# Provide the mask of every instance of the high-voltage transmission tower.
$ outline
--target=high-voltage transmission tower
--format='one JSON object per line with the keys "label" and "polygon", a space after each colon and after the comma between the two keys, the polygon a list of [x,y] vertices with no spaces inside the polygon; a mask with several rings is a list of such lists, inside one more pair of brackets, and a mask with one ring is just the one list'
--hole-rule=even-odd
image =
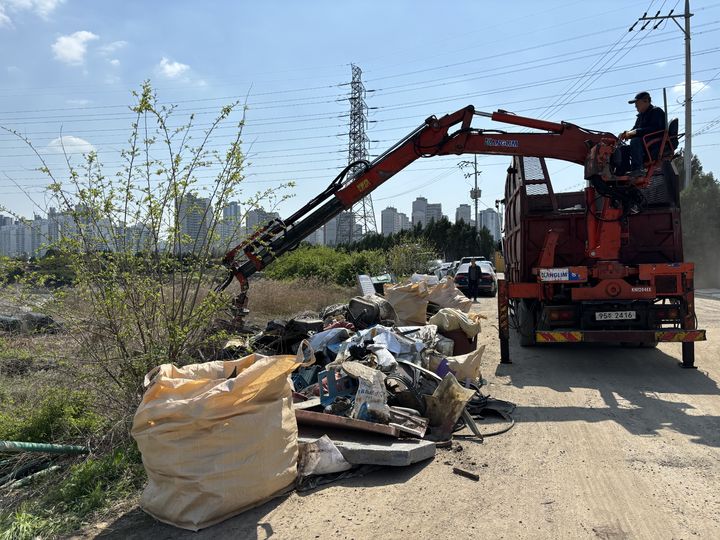
{"label": "high-voltage transmission tower", "polygon": [[[366,91],[362,79],[362,69],[358,66],[351,64],[352,73],[351,90],[349,99],[350,103],[350,111],[348,157],[348,163],[368,159],[368,147],[369,139],[366,133],[368,122],[367,116],[368,108],[365,101]],[[370,232],[377,233],[377,227],[371,195],[368,195],[351,209],[355,217],[355,222],[361,226],[362,233],[366,234]],[[364,171],[362,165],[349,170],[348,179]],[[353,241],[353,226],[348,233],[348,240]]]}

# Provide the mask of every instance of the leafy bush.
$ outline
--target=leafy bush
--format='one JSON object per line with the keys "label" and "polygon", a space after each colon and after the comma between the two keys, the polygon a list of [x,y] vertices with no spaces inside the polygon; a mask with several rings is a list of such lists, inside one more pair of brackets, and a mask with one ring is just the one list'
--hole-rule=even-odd
{"label": "leafy bush", "polygon": [[141,487],[145,479],[145,474],[141,462],[140,453],[134,444],[128,447],[114,450],[111,454],[97,458],[90,458],[78,464],[72,466],[68,474],[63,478],[58,487],[48,498],[49,504],[58,503],[80,517],[104,506],[107,501],[131,494],[135,490]]}
{"label": "leafy bush", "polygon": [[347,286],[353,286],[356,282],[356,275],[361,274],[376,275],[384,272],[387,266],[385,253],[378,250],[368,251],[355,252],[347,254],[347,258],[337,265],[334,276],[335,283]]}
{"label": "leafy bush", "polygon": [[328,247],[320,246],[301,246],[301,247],[280,257],[263,272],[272,279],[287,280],[302,278],[314,278],[321,281],[333,282],[337,267],[348,258],[347,255]]}
{"label": "leafy bush", "polygon": [[714,176],[712,172],[705,173],[697,156],[693,156],[692,165],[692,184],[681,192],[683,239],[685,259],[696,264],[695,278],[697,287],[720,287],[720,253],[716,248],[717,239],[720,235],[720,216],[717,210],[720,205],[720,183]]}
{"label": "leafy bush", "polygon": [[420,239],[416,240],[418,241],[394,245],[389,250],[387,256],[389,266],[392,272],[399,276],[407,276],[416,272],[423,273],[427,272],[427,262],[435,257],[435,250],[431,248],[428,244]]}
{"label": "leafy bush", "polygon": [[26,502],[13,511],[0,511],[0,540],[15,540],[53,537],[77,529],[93,513],[106,507],[110,502],[130,496],[142,486],[146,478],[137,447],[132,445],[122,448],[118,448],[108,455],[97,457],[90,457],[81,462],[71,466],[68,470],[54,473],[39,485],[41,495],[34,500]]}
{"label": "leafy bush", "polygon": [[39,538],[54,536],[61,531],[60,524],[50,518],[42,517],[34,513],[27,507],[22,507],[14,512],[6,514],[0,513],[0,540],[29,540]]}
{"label": "leafy bush", "polygon": [[306,279],[315,279],[347,286],[351,286],[355,284],[356,275],[361,273],[374,275],[383,271],[386,266],[385,254],[380,251],[365,251],[348,253],[323,246],[304,246],[282,256],[269,267],[265,272],[268,277],[279,280]]}
{"label": "leafy bush", "polygon": [[[57,208],[59,239],[52,244],[49,256],[29,262],[26,282],[54,286],[73,284],[72,290],[59,290],[55,295],[56,302],[48,307],[78,345],[80,355],[96,372],[97,387],[105,393],[116,419],[126,418],[136,408],[143,391],[143,376],[160,363],[171,362],[182,365],[202,359],[205,351],[218,345],[218,318],[227,318],[231,309],[231,295],[214,292],[214,285],[222,281],[227,271],[216,263],[217,251],[222,250],[223,210],[242,195],[244,156],[240,148],[245,108],[238,114],[238,103],[222,107],[208,128],[200,130],[192,114],[186,121],[176,118],[175,107],[161,105],[148,82],[144,84],[131,108],[134,116],[127,147],[120,151],[121,166],[108,171],[94,151],[87,154],[77,167],[67,158],[67,171],[51,171],[40,152],[22,134],[15,132],[36,155],[49,181],[49,204]],[[283,189],[292,183],[261,190],[238,202],[247,210],[267,205],[271,208],[285,198]],[[215,149],[216,130],[222,126],[233,130],[224,134],[225,148]],[[193,143],[196,131],[204,135]],[[197,232],[187,224],[198,222]],[[209,174],[212,181],[199,180]],[[237,123],[229,126],[236,114]]]}
{"label": "leafy bush", "polygon": [[89,393],[78,391],[69,391],[65,389],[52,389],[37,403],[26,403],[14,406],[6,402],[0,415],[0,439],[44,443],[62,443],[81,442],[98,433],[105,427],[105,422],[94,410],[93,400]]}

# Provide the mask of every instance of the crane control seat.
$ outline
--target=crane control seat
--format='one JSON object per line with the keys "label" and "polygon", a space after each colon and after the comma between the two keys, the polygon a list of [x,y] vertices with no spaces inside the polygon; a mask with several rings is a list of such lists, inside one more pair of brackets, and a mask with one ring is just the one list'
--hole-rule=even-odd
{"label": "crane control seat", "polygon": [[675,118],[669,122],[667,129],[650,133],[642,137],[642,141],[645,149],[646,158],[652,161],[659,159],[670,158],[674,155],[679,143],[678,127],[680,122]]}
{"label": "crane control seat", "polygon": [[[650,133],[642,137],[642,142],[645,155],[645,165],[647,169],[651,163],[660,159],[668,159],[673,156],[678,146],[678,119],[674,118],[668,125],[667,130],[662,130]],[[611,160],[611,171],[617,176],[625,176],[630,170],[630,145],[621,143],[616,147]]]}

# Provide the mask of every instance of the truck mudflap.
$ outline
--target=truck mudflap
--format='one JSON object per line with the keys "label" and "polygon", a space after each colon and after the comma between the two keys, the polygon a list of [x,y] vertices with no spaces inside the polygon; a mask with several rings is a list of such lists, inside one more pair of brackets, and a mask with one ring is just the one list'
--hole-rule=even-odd
{"label": "truck mudflap", "polygon": [[552,331],[536,331],[536,343],[584,342],[693,342],[706,340],[706,330],[693,330],[669,329],[656,331],[652,330],[645,331],[629,330]]}

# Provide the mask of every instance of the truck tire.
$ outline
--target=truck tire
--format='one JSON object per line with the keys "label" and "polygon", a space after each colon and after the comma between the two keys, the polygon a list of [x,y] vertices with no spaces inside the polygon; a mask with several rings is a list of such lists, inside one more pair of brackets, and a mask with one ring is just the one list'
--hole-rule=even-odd
{"label": "truck tire", "polygon": [[519,300],[517,306],[518,331],[519,335],[519,342],[522,347],[530,347],[536,345],[535,334],[536,327],[535,320],[535,313],[526,300]]}

